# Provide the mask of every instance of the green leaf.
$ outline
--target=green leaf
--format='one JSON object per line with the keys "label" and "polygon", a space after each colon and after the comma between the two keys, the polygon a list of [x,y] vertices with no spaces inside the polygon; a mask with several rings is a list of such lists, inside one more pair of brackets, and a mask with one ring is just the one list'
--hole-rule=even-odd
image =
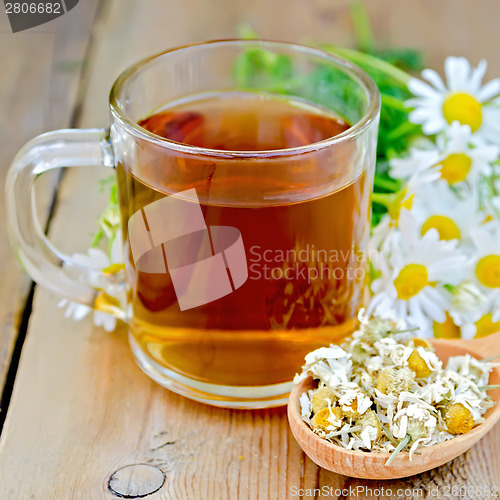
{"label": "green leaf", "polygon": [[422,52],[414,49],[406,48],[392,48],[394,49],[376,50],[373,54],[391,64],[405,71],[410,71],[415,72],[423,69],[424,65]]}

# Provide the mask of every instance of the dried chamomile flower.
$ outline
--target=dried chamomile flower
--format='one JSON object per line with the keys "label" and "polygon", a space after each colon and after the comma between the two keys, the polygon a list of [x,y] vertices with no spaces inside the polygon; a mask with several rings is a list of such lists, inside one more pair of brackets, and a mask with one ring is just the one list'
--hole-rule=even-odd
{"label": "dried chamomile flower", "polygon": [[319,388],[315,391],[311,401],[312,405],[312,410],[314,414],[318,413],[321,410],[331,405],[338,399],[334,392],[327,386],[324,386]]}
{"label": "dried chamomile flower", "polygon": [[361,330],[365,338],[369,341],[373,342],[383,337],[392,332],[397,331],[398,326],[396,322],[390,320],[378,318],[363,324],[362,325]]}
{"label": "dried chamomile flower", "polygon": [[446,398],[450,396],[453,391],[453,385],[444,377],[435,372],[433,372],[434,380],[429,378],[424,385],[418,385],[411,390],[425,403],[435,405],[441,402]]}
{"label": "dried chamomile flower", "polygon": [[340,407],[336,406],[335,408],[327,407],[322,409],[312,417],[312,424],[314,432],[322,431],[326,431],[330,429],[335,429],[341,426],[342,420],[342,411]]}
{"label": "dried chamomile flower", "polygon": [[495,366],[492,362],[477,360],[469,355],[450,357],[445,369],[434,351],[432,344],[425,339],[415,338],[415,333],[396,321],[369,319],[361,312],[359,329],[340,346],[336,345],[319,349],[307,355],[302,375],[296,377],[297,382],[309,376],[319,381],[319,387],[302,394],[300,399],[302,418],[320,436],[346,449],[363,450],[391,453],[387,466],[403,450],[408,451],[410,460],[419,447],[437,444],[469,431],[484,420],[483,414],[495,404],[486,393],[490,370]]}
{"label": "dried chamomile flower", "polygon": [[368,449],[372,449],[372,442],[376,440],[378,437],[378,432],[377,428],[369,424],[365,424],[360,434],[360,438],[363,443],[364,447]]}
{"label": "dried chamomile flower", "polygon": [[[382,433],[382,429],[379,421],[374,411],[370,409],[361,416],[356,420],[356,425],[360,425],[364,428],[371,427],[376,431],[374,435],[371,440],[373,441],[381,437]],[[373,435],[372,433],[369,435]]]}
{"label": "dried chamomile flower", "polygon": [[312,411],[311,394],[309,394],[315,392],[313,391],[307,391],[309,392],[305,392],[300,396],[299,401],[301,408],[301,415],[303,420],[309,423]]}
{"label": "dried chamomile flower", "polygon": [[362,390],[347,388],[339,398],[338,403],[342,409],[343,415],[352,418],[356,418],[363,414],[371,407],[372,403],[371,399],[363,394]]}
{"label": "dried chamomile flower", "polygon": [[414,348],[416,348],[421,347],[430,351],[434,352],[434,349],[432,345],[427,339],[423,338],[414,338],[410,341]]}
{"label": "dried chamomile flower", "polygon": [[470,431],[474,426],[474,419],[470,411],[465,406],[460,403],[453,403],[447,410],[445,416],[447,429],[452,435],[464,434]]}
{"label": "dried chamomile flower", "polygon": [[407,367],[397,368],[387,367],[382,370],[375,383],[375,388],[385,395],[391,394],[398,395],[402,392],[410,389],[414,383],[415,379],[415,373]]}
{"label": "dried chamomile flower", "polygon": [[343,384],[347,384],[349,380],[352,368],[352,362],[349,354],[337,345],[332,345],[328,348],[324,347],[316,350],[306,355],[305,361],[304,372],[308,372],[328,386],[333,387]]}
{"label": "dried chamomile flower", "polygon": [[428,365],[420,354],[417,349],[414,349],[408,359],[408,365],[410,369],[414,372],[417,378],[428,377],[432,373],[432,369]]}
{"label": "dried chamomile flower", "polygon": [[399,342],[391,336],[387,338],[382,338],[375,342],[374,346],[384,365],[393,364],[398,366],[403,364],[404,360],[408,357],[412,349]]}
{"label": "dried chamomile flower", "polygon": [[422,378],[430,376],[434,369],[435,369],[441,365],[436,355],[432,352],[421,347],[417,347],[412,350],[410,355],[407,360],[408,366],[415,374],[416,378]]}
{"label": "dried chamomile flower", "polygon": [[376,380],[375,384],[375,388],[384,394],[387,395],[393,392],[394,387],[396,383],[395,369],[391,367],[386,367],[388,368],[384,368]]}
{"label": "dried chamomile flower", "polygon": [[394,437],[403,438],[408,434],[413,441],[420,439],[426,435],[428,429],[431,430],[435,428],[437,423],[436,417],[432,415],[431,411],[426,407],[417,403],[413,403],[398,411],[394,418],[393,433]]}
{"label": "dried chamomile flower", "polygon": [[482,391],[476,388],[478,386],[473,386],[467,389],[460,385],[456,390],[452,398],[451,403],[460,403],[471,413],[475,424],[483,423],[484,419],[482,416],[486,410],[493,406],[492,400]]}
{"label": "dried chamomile flower", "polygon": [[489,373],[494,366],[497,366],[493,363],[487,362],[480,360],[474,358],[468,354],[460,356],[451,357],[448,362],[446,368],[448,370],[456,372],[461,375],[468,377],[474,381],[477,385],[487,385],[489,377]]}

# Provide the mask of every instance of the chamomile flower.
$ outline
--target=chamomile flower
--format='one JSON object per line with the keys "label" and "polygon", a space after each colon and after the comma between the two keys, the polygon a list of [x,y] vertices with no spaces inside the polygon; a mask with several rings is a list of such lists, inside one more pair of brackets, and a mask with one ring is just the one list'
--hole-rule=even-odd
{"label": "chamomile flower", "polygon": [[118,285],[110,286],[108,282],[102,278],[102,273],[111,274],[116,274],[122,271],[124,267],[121,246],[121,235],[119,232],[115,237],[111,246],[109,255],[97,248],[90,248],[86,254],[74,254],[72,258],[74,262],[89,270],[84,280],[86,284],[100,290],[96,300],[95,309],[63,299],[58,304],[59,307],[65,307],[65,317],[69,317],[77,321],[82,319],[92,312],[94,324],[99,327],[103,327],[107,331],[113,331],[116,327],[117,320],[114,316],[98,309],[101,307],[110,310],[115,308],[119,311],[125,303],[122,286]]}
{"label": "chamomile flower", "polygon": [[433,135],[445,129],[451,124],[456,121],[463,125],[468,125],[473,133],[491,142],[500,143],[500,108],[495,98],[500,94],[500,79],[495,79],[482,86],[482,82],[487,66],[486,61],[482,60],[476,68],[472,68],[470,64],[464,57],[448,57],[445,62],[446,85],[438,74],[431,69],[427,69],[422,72],[422,76],[428,83],[422,81],[418,79],[411,79],[408,86],[410,90],[416,97],[407,101],[407,105],[415,109],[410,113],[409,119],[412,123],[421,124],[425,135]]}
{"label": "chamomile flower", "polygon": [[493,323],[500,321],[500,222],[496,221],[492,221],[472,230],[471,235],[477,250],[472,260],[474,276],[480,289],[488,298],[488,310],[484,313],[491,313],[491,320]]}
{"label": "chamomile flower", "polygon": [[391,175],[396,178],[407,179],[413,176],[419,177],[430,172],[434,172],[437,178],[442,178],[451,186],[460,185],[464,182],[468,182],[474,188],[480,175],[487,176],[491,174],[491,164],[498,158],[499,150],[497,146],[480,142],[474,143],[470,127],[466,125],[461,125],[456,121],[447,128],[445,133],[437,137],[435,145],[422,149],[410,149],[409,155],[403,158],[395,158],[390,161]]}
{"label": "chamomile flower", "polygon": [[399,317],[423,328],[422,335],[428,334],[433,321],[444,322],[451,303],[451,296],[445,285],[457,285],[463,277],[456,271],[463,268],[467,258],[457,250],[457,241],[441,241],[435,228],[420,236],[415,230],[416,222],[412,215],[407,212],[403,216],[405,221],[400,224],[399,238],[394,239],[386,255],[381,255],[381,276],[372,283],[373,296],[367,310],[368,314],[374,314],[383,317]]}
{"label": "chamomile flower", "polygon": [[471,230],[481,224],[485,216],[479,208],[477,191],[471,192],[469,196],[465,197],[460,196],[450,189],[446,181],[440,180],[431,184],[424,190],[420,190],[414,195],[411,212],[419,223],[419,230],[422,235],[431,229],[435,229],[438,233],[441,240],[459,240],[462,246],[467,245],[472,246],[470,235]]}
{"label": "chamomile flower", "polygon": [[485,176],[490,175],[492,170],[491,166],[492,162],[498,158],[499,150],[496,145],[479,142],[475,142],[471,133],[471,128],[467,125],[461,125],[455,121],[451,125],[444,134],[438,137],[436,141],[436,146],[441,155],[441,159],[431,168],[439,172],[441,178],[447,181],[450,186],[460,185],[460,183],[467,181],[471,187],[477,188],[477,181],[480,175]]}
{"label": "chamomile flower", "polygon": [[466,324],[461,327],[462,337],[463,339],[481,338],[500,331],[500,320],[496,321],[493,321],[493,314],[491,312],[481,315],[476,321]]}
{"label": "chamomile flower", "polygon": [[391,239],[397,237],[398,231],[398,227],[401,213],[405,210],[411,210],[415,194],[424,190],[426,186],[430,184],[439,178],[438,172],[426,171],[412,176],[401,190],[396,193],[387,194],[375,193],[372,195],[374,201],[378,201],[386,206],[387,212],[381,219],[378,225],[373,229],[369,244],[370,255],[375,256],[377,251],[391,244]]}
{"label": "chamomile flower", "polygon": [[425,171],[428,171],[431,167],[435,165],[444,157],[436,146],[433,144],[426,149],[414,148],[410,148],[409,153],[407,156],[399,158],[394,158],[390,160],[390,173],[392,177],[399,179],[409,179]]}
{"label": "chamomile flower", "polygon": [[488,297],[474,281],[467,280],[455,287],[452,293],[452,306],[450,312],[450,316],[453,320],[454,325],[462,326],[462,336],[466,338],[470,338],[475,335],[475,331],[471,333],[470,326],[467,331],[463,329],[471,325],[480,319],[485,312],[488,305]]}
{"label": "chamomile flower", "polygon": [[[500,220],[500,196],[494,196],[485,200],[486,218],[489,219],[493,219]],[[497,189],[500,190],[500,181]]]}

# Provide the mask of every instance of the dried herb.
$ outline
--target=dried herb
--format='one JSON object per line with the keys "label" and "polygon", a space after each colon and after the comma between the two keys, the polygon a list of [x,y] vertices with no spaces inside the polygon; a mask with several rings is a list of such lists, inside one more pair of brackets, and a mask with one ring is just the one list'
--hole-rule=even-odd
{"label": "dried herb", "polygon": [[359,317],[361,326],[344,344],[321,348],[306,355],[302,374],[296,377],[296,383],[311,375],[318,383],[318,387],[303,393],[300,399],[302,417],[316,434],[333,443],[348,449],[387,452],[392,454],[386,465],[402,450],[410,451],[410,459],[419,447],[437,444],[469,431],[484,420],[483,415],[494,404],[485,391],[496,387],[488,385],[489,373],[495,364],[487,360],[478,360],[468,355],[450,357],[445,368],[426,339],[414,338],[414,333],[399,322],[365,317],[363,310]]}

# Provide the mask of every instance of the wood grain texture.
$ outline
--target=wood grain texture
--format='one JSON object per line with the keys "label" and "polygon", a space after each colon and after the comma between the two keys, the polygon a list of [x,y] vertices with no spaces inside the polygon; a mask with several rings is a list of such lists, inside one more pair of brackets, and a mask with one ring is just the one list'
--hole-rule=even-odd
{"label": "wood grain texture", "polygon": [[[452,462],[427,473],[397,481],[366,481],[344,477],[319,468],[305,457],[289,431],[285,408],[256,412],[218,409],[198,404],[166,391],[149,380],[133,362],[123,328],[111,334],[93,327],[89,318],[77,324],[64,318],[56,297],[37,287],[27,337],[4,430],[0,442],[0,498],[8,500],[40,499],[47,500],[91,500],[116,498],[107,487],[110,476],[124,466],[140,463],[155,464],[165,472],[165,483],[159,491],[145,498],[176,500],[322,498],[423,498],[437,491],[444,499],[446,487],[500,488],[500,429],[498,425],[478,445]],[[100,17],[92,30],[93,41],[88,68],[89,77],[78,126],[106,126],[108,122],[107,97],[112,81],[127,64],[159,50],[192,41],[235,36],[237,23],[248,20],[264,37],[296,40],[307,38],[351,45],[352,29],[344,0],[211,1],[195,0],[106,0]],[[402,1],[397,7],[392,0],[369,0],[369,8],[380,43],[405,42],[405,31],[412,35],[406,40],[433,47],[431,61],[439,61],[456,36],[470,41],[466,55],[492,57],[497,44],[482,50],[487,33],[464,24],[459,30],[429,15],[434,2],[423,0],[405,10]],[[93,218],[103,200],[97,196],[95,177],[86,169],[68,172],[61,186],[50,233],[55,244],[85,248],[94,229]],[[467,2],[442,0],[437,12],[456,23]],[[493,22],[490,8],[500,11],[497,2],[482,0],[474,4],[487,23]],[[2,288],[2,314],[10,315],[17,310],[9,291]],[[426,23],[428,30],[444,29],[439,48],[437,34],[416,39],[418,26]],[[467,494],[463,498],[499,498],[499,494]],[[36,105],[33,86],[21,91],[27,100],[31,95]],[[72,114],[71,99],[67,101],[66,113]],[[8,114],[24,109],[19,103]],[[16,89],[10,80],[0,84]],[[375,494],[382,487],[391,494]],[[75,16],[87,0],[73,10]],[[50,127],[63,125],[51,120]],[[413,487],[423,495],[411,493]]]}
{"label": "wood grain texture", "polygon": [[[0,79],[0,175],[0,186],[4,185],[6,172],[15,154],[28,140],[41,133],[56,128],[69,126],[77,99],[78,87],[91,25],[98,4],[98,0],[89,0],[84,7],[50,23],[25,32],[11,34],[6,15],[0,16],[0,65],[2,72]],[[8,244],[5,225],[4,189],[0,193],[0,268],[2,272],[2,285],[0,289],[0,392],[2,391],[20,324],[22,314],[31,285],[31,281],[18,264]],[[41,179],[37,188],[38,214],[44,227],[53,197],[57,177],[49,173]]]}
{"label": "wood grain texture", "polygon": [[[500,13],[500,5],[497,0],[479,0],[472,2],[465,0],[420,0],[416,1],[364,0],[371,24],[376,45],[379,49],[405,47],[423,50],[426,64],[443,74],[443,62],[448,55],[468,57],[475,65],[484,57],[489,63],[488,78],[500,76],[500,60],[497,53],[500,37],[496,22]],[[262,37],[289,41],[322,42],[351,46],[355,44],[353,25],[346,0],[254,0],[250,2],[237,0],[240,7],[240,19],[250,24]]]}

